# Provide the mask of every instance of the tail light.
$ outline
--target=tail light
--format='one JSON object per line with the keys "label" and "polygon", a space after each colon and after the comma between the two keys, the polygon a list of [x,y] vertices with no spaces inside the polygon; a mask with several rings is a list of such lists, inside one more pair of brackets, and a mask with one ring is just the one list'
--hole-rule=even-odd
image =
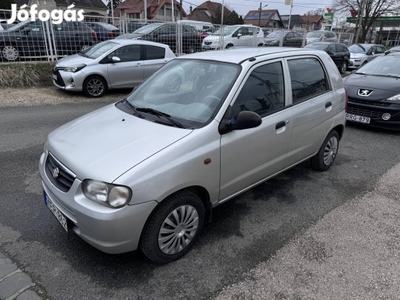
{"label": "tail light", "polygon": [[108,35],[110,38],[115,37],[115,33],[111,31],[110,32],[109,30]]}
{"label": "tail light", "polygon": [[97,39],[97,33],[94,31],[92,31],[92,35],[94,39]]}

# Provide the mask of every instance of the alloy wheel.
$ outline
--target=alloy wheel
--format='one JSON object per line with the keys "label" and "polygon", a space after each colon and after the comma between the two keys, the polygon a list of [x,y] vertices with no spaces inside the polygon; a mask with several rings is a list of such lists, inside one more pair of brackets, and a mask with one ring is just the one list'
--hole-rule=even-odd
{"label": "alloy wheel", "polygon": [[327,143],[324,150],[323,159],[325,165],[328,166],[332,164],[337,154],[338,148],[338,141],[336,136],[332,136]]}

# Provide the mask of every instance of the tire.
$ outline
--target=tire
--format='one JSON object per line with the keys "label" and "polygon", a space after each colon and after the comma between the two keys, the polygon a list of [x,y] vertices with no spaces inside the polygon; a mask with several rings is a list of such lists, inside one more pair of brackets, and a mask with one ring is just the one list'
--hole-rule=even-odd
{"label": "tire", "polygon": [[140,244],[141,251],[152,261],[159,264],[165,264],[177,260],[185,255],[192,247],[201,231],[204,224],[205,213],[205,209],[202,202],[198,196],[189,191],[182,191],[166,199],[160,204],[149,218],[142,233]]}
{"label": "tire", "polygon": [[196,52],[196,48],[194,46],[190,45],[189,46],[188,45],[185,53],[188,54],[194,53]]}
{"label": "tire", "polygon": [[90,77],[86,78],[83,84],[83,92],[86,96],[91,97],[100,97],[104,95],[107,90],[107,84],[104,78],[100,76],[88,76]]}
{"label": "tire", "polygon": [[1,57],[5,60],[11,62],[16,61],[20,58],[19,49],[12,45],[6,45],[8,46],[4,46],[1,50]]}
{"label": "tire", "polygon": [[328,170],[335,160],[339,147],[339,135],[336,130],[332,130],[325,139],[321,147],[316,155],[310,159],[311,167],[315,170],[320,171],[324,171]]}
{"label": "tire", "polygon": [[229,44],[228,44],[225,49],[228,49],[234,46],[235,45]]}
{"label": "tire", "polygon": [[347,68],[347,62],[344,60],[343,60],[340,69],[339,67],[340,74],[344,74],[346,72]]}

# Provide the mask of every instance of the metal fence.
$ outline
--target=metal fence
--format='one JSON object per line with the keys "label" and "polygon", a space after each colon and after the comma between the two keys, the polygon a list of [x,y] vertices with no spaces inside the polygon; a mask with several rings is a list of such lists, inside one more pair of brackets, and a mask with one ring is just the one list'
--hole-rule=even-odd
{"label": "metal fence", "polygon": [[[6,10],[0,10],[0,36],[0,62],[31,61],[55,61],[64,56],[77,53],[84,49],[102,41],[118,37],[139,38],[147,39],[169,45],[172,51],[178,55],[206,50],[226,48],[233,46],[267,46],[266,40],[267,34],[276,30],[263,27],[264,31],[245,28],[245,26],[231,35],[227,34],[233,27],[225,26],[219,32],[226,32],[216,37],[207,37],[218,29],[219,25],[215,25],[201,27],[198,23],[190,24],[178,22],[153,21],[110,17],[105,17],[100,15],[86,16],[83,22],[64,21],[59,24],[53,24],[49,21],[45,22],[39,21],[27,21],[9,25],[5,23],[10,16],[11,12]],[[302,47],[307,44],[306,37],[307,31],[301,30],[301,39],[291,44],[282,39],[273,46],[281,46]],[[336,32],[339,42],[350,46],[353,40],[353,33],[341,32]],[[132,34],[136,29],[143,30],[140,34]],[[158,28],[152,32],[149,30]]]}

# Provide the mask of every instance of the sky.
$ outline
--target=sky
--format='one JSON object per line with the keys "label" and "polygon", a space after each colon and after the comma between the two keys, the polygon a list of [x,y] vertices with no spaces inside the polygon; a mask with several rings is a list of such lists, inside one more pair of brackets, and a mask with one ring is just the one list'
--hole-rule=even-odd
{"label": "sky", "polygon": [[[283,0],[272,0],[267,1],[247,0],[224,0],[224,5],[228,8],[236,12],[243,17],[251,10],[255,10],[259,9],[260,5],[265,9],[277,9],[281,15],[289,15],[290,11],[290,5],[285,5]],[[332,2],[331,0],[293,0],[292,14],[303,14],[309,11],[314,10],[321,8],[323,9],[330,6]],[[183,0],[183,7],[188,14],[190,10],[190,6],[194,8],[207,0]],[[210,0],[214,2],[222,3],[222,0]]]}

